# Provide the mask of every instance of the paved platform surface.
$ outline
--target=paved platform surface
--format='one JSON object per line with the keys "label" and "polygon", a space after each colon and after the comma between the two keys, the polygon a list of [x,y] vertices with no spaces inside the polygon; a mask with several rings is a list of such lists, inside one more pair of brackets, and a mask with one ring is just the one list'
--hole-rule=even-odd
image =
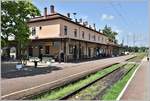
{"label": "paved platform surface", "polygon": [[1,82],[1,89],[2,99],[19,99],[23,97],[21,96],[25,96],[39,92],[43,90],[53,88],[61,84],[63,85],[64,84],[71,81],[96,71],[100,70],[105,67],[106,67],[115,63],[121,62],[134,56],[129,55],[127,56],[122,56],[113,58],[103,59],[92,61],[87,62],[83,63],[78,63],[78,65],[72,67],[66,68],[64,67],[63,69],[55,71],[51,71],[53,72],[38,75],[34,75],[30,76],[22,77],[7,79],[2,79]]}
{"label": "paved platform surface", "polygon": [[150,64],[149,62],[147,62],[146,58],[144,58],[141,65],[135,75],[125,91],[121,99],[122,100],[135,100],[146,101],[150,101],[149,96],[150,98],[150,85],[149,83],[150,71],[149,67],[150,68],[149,66]]}

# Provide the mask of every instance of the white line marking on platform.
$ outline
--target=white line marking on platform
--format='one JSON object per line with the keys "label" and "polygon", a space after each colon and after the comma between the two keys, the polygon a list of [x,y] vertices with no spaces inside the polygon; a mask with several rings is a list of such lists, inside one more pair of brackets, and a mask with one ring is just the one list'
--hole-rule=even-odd
{"label": "white line marking on platform", "polygon": [[[26,91],[35,89],[43,86],[51,84],[57,82],[61,80],[65,80],[66,79],[74,76],[77,75],[87,72],[98,69],[99,68],[94,68],[96,69],[92,69],[78,73],[68,76],[64,78],[60,79],[50,82],[43,84],[42,84],[38,86],[36,86],[22,90],[11,93],[1,96],[1,98],[4,98],[12,95]],[[110,65],[111,65],[111,64],[110,63]],[[107,65],[106,66],[107,68]],[[108,64],[108,66],[109,66],[109,65]],[[104,65],[104,67],[105,67],[105,66]]]}
{"label": "white line marking on platform", "polygon": [[123,95],[127,88],[130,83],[135,75],[137,71],[141,66],[145,58],[141,61],[141,63],[136,69],[128,81],[119,95],[116,100],[117,101],[119,101]]}

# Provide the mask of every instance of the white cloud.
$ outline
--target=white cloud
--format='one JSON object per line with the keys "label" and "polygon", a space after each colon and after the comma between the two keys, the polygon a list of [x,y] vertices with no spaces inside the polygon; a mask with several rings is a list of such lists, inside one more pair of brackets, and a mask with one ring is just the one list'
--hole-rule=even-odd
{"label": "white cloud", "polygon": [[112,15],[102,14],[101,16],[101,20],[113,20],[114,18],[114,16]]}

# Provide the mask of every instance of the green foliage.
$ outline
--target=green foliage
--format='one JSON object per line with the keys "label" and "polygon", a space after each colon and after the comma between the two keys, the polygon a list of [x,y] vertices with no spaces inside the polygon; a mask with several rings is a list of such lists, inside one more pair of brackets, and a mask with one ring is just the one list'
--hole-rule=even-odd
{"label": "green foliage", "polygon": [[134,53],[135,57],[128,60],[128,62],[140,62],[146,55],[146,53]]}
{"label": "green foliage", "polygon": [[34,16],[39,15],[40,15],[40,13],[38,9],[30,2],[26,1],[22,1],[18,0],[19,1],[12,0],[14,1],[2,1],[1,4],[1,22],[2,20],[1,26],[2,32],[1,36],[2,40],[1,42],[3,47],[9,45],[10,40],[9,42],[8,36],[9,37],[11,36],[15,37],[15,42],[16,40],[17,45],[19,48],[21,50],[27,46],[28,40],[30,33],[29,28],[27,24],[27,21]]}
{"label": "green foliage", "polygon": [[107,24],[102,31],[104,31],[102,32],[110,38],[108,39],[116,43],[117,43],[116,36],[117,35],[119,34],[117,32],[113,32],[111,28],[112,27],[108,27]]}
{"label": "green foliage", "polygon": [[41,96],[38,96],[37,99],[48,99],[52,100],[59,99],[68,94],[81,88],[87,84],[88,84],[97,79],[109,73],[123,65],[124,64],[116,64],[118,65],[113,65],[108,68],[102,70],[97,72],[97,73],[91,75],[86,77],[86,78],[76,82],[72,84],[69,84],[63,87],[57,88]]}
{"label": "green foliage", "polygon": [[123,47],[125,51],[134,52],[148,52],[149,47],[148,49],[148,47],[143,47],[131,46],[125,46]]}

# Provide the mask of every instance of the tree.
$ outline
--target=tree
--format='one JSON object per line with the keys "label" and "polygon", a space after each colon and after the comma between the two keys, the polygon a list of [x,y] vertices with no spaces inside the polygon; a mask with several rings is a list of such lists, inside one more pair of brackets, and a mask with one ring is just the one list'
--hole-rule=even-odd
{"label": "tree", "polygon": [[9,37],[13,36],[14,37],[14,41],[16,41],[17,45],[17,49],[18,55],[22,55],[21,54],[27,45],[27,44],[29,40],[29,36],[31,33],[27,24],[27,21],[31,18],[35,16],[36,16],[40,15],[40,11],[30,2],[26,1],[17,1],[13,0],[15,1],[2,1],[1,6],[1,17],[2,21],[1,25],[2,29],[1,39],[2,47],[8,47],[10,42]]}
{"label": "tree", "polygon": [[108,27],[107,24],[102,31],[108,38],[109,36],[109,39],[116,43],[117,42],[116,38],[116,34],[117,35],[119,34],[117,32],[113,32],[111,28],[112,27]]}

